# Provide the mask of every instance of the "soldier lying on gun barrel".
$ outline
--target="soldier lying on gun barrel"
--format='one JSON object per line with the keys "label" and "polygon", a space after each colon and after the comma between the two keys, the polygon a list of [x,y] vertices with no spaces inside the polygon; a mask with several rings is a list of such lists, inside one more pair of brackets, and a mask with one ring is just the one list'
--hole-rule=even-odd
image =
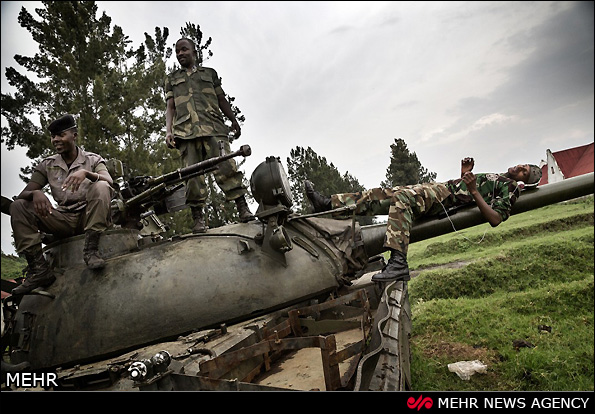
{"label": "soldier lying on gun barrel", "polygon": [[[475,202],[484,217],[494,228],[509,218],[512,206],[520,195],[520,190],[526,185],[537,185],[541,177],[541,170],[537,165],[523,164],[508,168],[507,172],[502,174],[490,173],[473,174],[474,160],[468,157],[461,161],[461,177],[444,183],[427,183],[389,188],[378,188],[354,193],[334,194],[329,197],[322,195],[314,190],[311,182],[305,181],[306,194],[316,213],[352,205],[356,206],[355,215],[388,215],[388,219],[384,245],[390,252],[390,258],[382,271],[371,278],[376,282],[381,282],[410,279],[407,255],[410,233],[413,222],[422,216],[435,215],[450,208]],[[390,205],[381,202],[385,200],[390,201]]]}

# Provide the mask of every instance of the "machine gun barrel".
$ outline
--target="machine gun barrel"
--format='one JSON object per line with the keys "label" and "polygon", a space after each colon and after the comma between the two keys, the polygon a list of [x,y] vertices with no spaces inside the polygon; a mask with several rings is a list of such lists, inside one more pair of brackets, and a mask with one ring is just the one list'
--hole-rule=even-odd
{"label": "machine gun barrel", "polygon": [[203,174],[208,172],[215,168],[219,163],[240,155],[246,157],[251,155],[251,149],[249,145],[242,145],[239,150],[226,154],[208,159],[157,177],[151,178],[147,181],[148,189],[126,201],[126,205],[130,206],[139,204],[153,195],[159,193],[167,185],[175,184],[188,179],[197,175]]}
{"label": "machine gun barrel", "polygon": [[162,183],[173,184],[187,179],[191,176],[201,173],[214,167],[219,163],[240,155],[246,157],[251,154],[251,149],[249,145],[242,145],[239,150],[217,157],[211,158],[166,174],[153,178],[148,181],[148,185],[156,185]]}
{"label": "machine gun barrel", "polygon": [[[569,178],[559,182],[547,184],[533,189],[523,191],[511,210],[511,214],[517,214],[556,203],[569,200],[594,193],[594,173],[589,173],[580,176]],[[411,243],[443,235],[454,231],[453,227],[459,230],[481,224],[486,222],[478,208],[474,204],[468,207],[462,208],[449,218],[427,217],[415,221],[410,236]],[[376,224],[362,227],[362,235],[366,252],[370,256],[384,252],[387,248],[383,247],[386,230],[386,224]]]}

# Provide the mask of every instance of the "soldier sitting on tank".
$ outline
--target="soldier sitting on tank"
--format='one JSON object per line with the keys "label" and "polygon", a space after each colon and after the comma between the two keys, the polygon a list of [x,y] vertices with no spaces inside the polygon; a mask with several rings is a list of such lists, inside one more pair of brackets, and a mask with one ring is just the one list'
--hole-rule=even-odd
{"label": "soldier sitting on tank", "polygon": [[[43,159],[36,167],[29,182],[10,207],[11,223],[17,253],[25,256],[28,264],[27,276],[21,285],[12,290],[13,296],[26,294],[39,287],[47,287],[55,281],[55,276],[42,252],[42,238],[40,231],[51,234],[59,239],[65,238],[85,233],[84,260],[87,266],[92,269],[105,267],[105,260],[99,255],[98,248],[100,235],[111,225],[110,203],[113,195],[112,180],[103,158],[97,154],[85,151],[75,144],[79,132],[73,115],[67,114],[51,122],[48,127],[51,137],[51,142],[57,154]],[[55,209],[42,190],[48,183],[53,198],[58,205]]]}
{"label": "soldier sitting on tank", "polygon": [[[306,194],[313,206],[315,212],[321,212],[355,204],[355,215],[388,215],[387,228],[384,245],[390,252],[390,258],[382,271],[371,278],[376,282],[381,282],[410,279],[407,255],[410,233],[414,220],[424,216],[436,215],[451,208],[475,202],[483,216],[494,228],[509,218],[512,207],[519,196],[522,185],[536,185],[541,177],[541,170],[537,165],[526,164],[510,167],[505,174],[473,174],[474,158],[464,158],[461,163],[461,178],[450,180],[445,183],[428,183],[390,188],[378,188],[354,193],[336,194],[326,197],[315,191],[309,181],[305,182]],[[390,205],[382,202],[383,200],[390,200]]]}

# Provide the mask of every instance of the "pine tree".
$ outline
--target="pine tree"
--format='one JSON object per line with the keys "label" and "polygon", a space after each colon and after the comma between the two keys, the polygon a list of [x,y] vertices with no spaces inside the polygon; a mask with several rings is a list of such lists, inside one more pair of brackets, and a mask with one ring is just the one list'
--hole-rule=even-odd
{"label": "pine tree", "polygon": [[[180,152],[167,149],[165,143],[165,105],[163,91],[164,75],[174,68],[166,68],[166,61],[171,57],[172,48],[167,46],[169,28],[155,28],[154,36],[145,33],[145,42],[135,49],[130,40],[105,12],[99,17],[95,1],[52,2],[44,0],[42,8],[35,9],[37,19],[23,6],[18,17],[19,24],[29,31],[40,50],[32,57],[16,55],[15,60],[28,73],[24,74],[12,67],[6,69],[7,82],[17,90],[14,94],[1,93],[1,115],[6,119],[8,126],[2,128],[1,139],[9,151],[17,145],[27,148],[27,155],[32,161],[31,165],[21,168],[21,177],[25,182],[40,159],[53,153],[47,126],[52,120],[65,113],[72,113],[77,119],[79,137],[77,143],[86,150],[98,153],[106,159],[114,158],[123,161],[127,179],[136,176],[157,176],[180,168]],[[211,38],[201,45],[202,35],[199,26],[188,23],[180,32],[193,38],[204,56],[210,57],[213,53],[209,49]],[[183,232],[191,221],[187,214],[172,215],[164,219],[174,234]],[[235,208],[227,202],[226,213],[221,220],[212,219],[211,223],[227,223],[234,220]],[[236,98],[228,97],[239,123],[245,121],[241,111],[233,103]]]}
{"label": "pine tree", "polygon": [[415,152],[410,153],[404,140],[400,138],[395,140],[394,144],[391,144],[391,161],[386,173],[386,180],[379,185],[384,188],[390,188],[398,186],[402,186],[434,181],[437,174],[429,171],[421,165]]}
{"label": "pine tree", "polygon": [[306,149],[298,146],[290,151],[290,155],[287,159],[288,172],[287,173],[294,201],[294,207],[297,212],[304,213],[309,212],[309,203],[305,196],[304,181],[308,180],[312,182],[318,192],[328,195],[333,194],[361,191],[365,189],[358,181],[358,180],[347,172],[342,175],[332,163],[328,163],[325,157],[318,156],[314,150],[310,147]]}
{"label": "pine tree", "polygon": [[111,18],[104,13],[98,18],[96,2],[45,2],[44,7],[35,10],[41,20],[36,20],[23,6],[18,17],[20,25],[29,31],[39,47],[39,52],[32,57],[16,55],[14,60],[39,80],[35,81],[11,67],[6,69],[7,82],[18,90],[15,94],[2,94],[1,112],[9,124],[2,131],[2,140],[9,150],[19,145],[27,148],[27,154],[36,164],[39,159],[52,153],[49,133],[46,128],[50,121],[65,113],[72,113],[77,119],[79,134],[78,144],[87,150],[101,154],[105,159],[116,158],[123,160],[132,172],[152,173],[161,169],[153,167],[164,163],[152,162],[162,155],[153,151],[164,124],[162,95],[161,91],[166,59],[171,55],[171,49],[164,48],[169,30],[155,30],[156,40],[146,34],[146,43],[136,50],[130,47],[131,42],[118,25],[111,26]]}

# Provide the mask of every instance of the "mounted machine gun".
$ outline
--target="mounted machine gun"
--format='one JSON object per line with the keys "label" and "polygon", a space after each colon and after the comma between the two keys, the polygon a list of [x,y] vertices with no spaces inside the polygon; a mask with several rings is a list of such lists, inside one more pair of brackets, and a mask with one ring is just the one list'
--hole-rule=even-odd
{"label": "mounted machine gun", "polygon": [[[184,182],[191,178],[212,172],[217,169],[219,163],[238,156],[246,157],[251,155],[251,149],[249,145],[243,145],[239,150],[203,161],[171,172],[157,177],[147,176],[137,176],[127,180],[118,192],[118,196],[112,200],[112,216],[114,224],[119,225],[123,228],[137,229],[141,231],[141,235],[155,235],[166,231],[165,227],[156,216],[169,212],[173,212],[185,208]],[[122,169],[121,162],[111,159],[108,163],[108,168],[113,177],[122,176]]]}

